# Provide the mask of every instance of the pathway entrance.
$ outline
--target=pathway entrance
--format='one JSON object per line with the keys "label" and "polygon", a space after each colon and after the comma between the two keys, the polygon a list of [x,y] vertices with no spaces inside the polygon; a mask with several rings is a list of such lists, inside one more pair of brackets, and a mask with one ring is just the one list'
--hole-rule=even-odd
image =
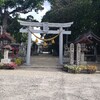
{"label": "pathway entrance", "polygon": [[31,56],[31,66],[35,68],[61,68],[61,66],[59,66],[59,57],[57,57],[47,54],[41,54],[37,56]]}
{"label": "pathway entrance", "polygon": [[[20,29],[20,32],[27,33],[28,33],[28,39],[27,50],[26,65],[30,65],[31,63],[30,62],[31,58],[30,60],[31,48],[31,35],[32,33],[36,33],[51,34],[58,34],[57,37],[59,34],[59,64],[62,65],[63,65],[63,34],[67,34],[67,35],[71,34],[71,31],[68,31],[68,28],[71,27],[72,23],[73,25],[73,22],[65,23],[55,23],[41,22],[43,23],[35,22],[30,22],[18,20],[18,22],[22,25],[28,27],[25,29]],[[35,30],[34,27],[39,27],[39,30]],[[46,38],[45,42],[48,40],[52,40],[52,38],[50,39],[51,38],[47,39]],[[56,30],[51,30],[52,28],[56,28]],[[42,26],[43,29],[41,29]]]}

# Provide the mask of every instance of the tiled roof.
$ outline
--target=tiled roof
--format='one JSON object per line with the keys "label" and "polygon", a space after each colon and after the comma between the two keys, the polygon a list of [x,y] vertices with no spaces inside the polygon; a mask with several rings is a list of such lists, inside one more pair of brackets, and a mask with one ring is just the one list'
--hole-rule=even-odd
{"label": "tiled roof", "polygon": [[100,42],[100,38],[93,33],[94,32],[89,31],[89,32],[79,36],[79,37],[75,39],[74,43],[83,43],[90,44],[94,42]]}

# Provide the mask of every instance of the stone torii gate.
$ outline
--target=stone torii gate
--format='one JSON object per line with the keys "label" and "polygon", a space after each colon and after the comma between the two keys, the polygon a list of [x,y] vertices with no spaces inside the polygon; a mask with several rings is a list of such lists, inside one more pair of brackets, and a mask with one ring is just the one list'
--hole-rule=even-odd
{"label": "stone torii gate", "polygon": [[[27,28],[25,29],[20,29],[20,32],[27,33],[28,33],[28,41],[27,50],[26,65],[30,65],[30,59],[31,45],[31,32],[29,31],[32,31],[34,33],[39,33],[54,34],[59,34],[60,32],[59,39],[59,64],[62,65],[63,63],[63,34],[68,34],[66,35],[71,34],[71,31],[66,31],[62,28],[66,28],[71,27],[71,26],[73,23],[74,22],[64,23],[55,23],[41,22],[43,23],[37,22],[30,22],[18,20],[18,23],[19,21],[20,25],[27,26]],[[39,29],[40,30],[35,30],[34,27],[43,27],[43,30]],[[50,27],[60,28],[57,30],[49,30]]]}

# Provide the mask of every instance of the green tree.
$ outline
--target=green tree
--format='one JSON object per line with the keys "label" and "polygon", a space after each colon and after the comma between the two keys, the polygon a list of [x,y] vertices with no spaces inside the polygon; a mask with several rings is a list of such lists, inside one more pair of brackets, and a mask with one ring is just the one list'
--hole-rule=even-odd
{"label": "green tree", "polygon": [[[88,31],[91,30],[96,34],[99,35],[100,29],[100,8],[99,10],[100,4],[100,0],[55,0],[53,3],[53,0],[51,0],[51,4],[52,6],[51,11],[47,12],[47,14],[43,17],[43,21],[56,22],[68,22],[73,21],[74,23],[71,29],[72,31],[71,39],[73,40],[78,36],[83,33]],[[54,3],[57,2],[56,4]],[[63,7],[60,7],[61,6]]]}
{"label": "green tree", "polygon": [[3,29],[5,33],[6,32],[8,25],[8,21],[9,17],[13,16],[13,17],[17,15],[15,14],[22,13],[27,13],[33,10],[34,9],[36,11],[40,9],[41,10],[44,8],[41,6],[44,0],[33,0],[35,1],[31,0],[1,0],[0,3],[0,10],[1,24],[3,25]]}
{"label": "green tree", "polygon": [[[8,25],[7,32],[8,32],[14,37],[17,43],[26,42],[27,40],[27,33],[21,33],[20,34],[19,29],[23,27],[24,29],[24,26],[21,26],[18,22],[17,20],[19,19],[25,21],[32,21],[37,22],[37,21],[33,19],[35,18],[31,15],[27,16],[27,18],[18,18],[18,16],[14,17],[15,18],[10,17],[10,19],[8,21],[9,27]],[[25,26],[25,28],[26,28],[26,27]]]}
{"label": "green tree", "polygon": [[[42,21],[50,22],[63,23],[71,22],[73,21],[74,23],[71,28],[72,34],[68,37],[69,41],[73,41],[80,35],[91,30],[97,35],[100,36],[100,8],[99,10],[100,6],[100,0],[54,0],[56,1],[50,0],[51,4],[51,10],[48,12],[46,14],[43,18]],[[66,39],[64,35],[64,44],[66,40]],[[58,41],[57,42],[58,44]]]}

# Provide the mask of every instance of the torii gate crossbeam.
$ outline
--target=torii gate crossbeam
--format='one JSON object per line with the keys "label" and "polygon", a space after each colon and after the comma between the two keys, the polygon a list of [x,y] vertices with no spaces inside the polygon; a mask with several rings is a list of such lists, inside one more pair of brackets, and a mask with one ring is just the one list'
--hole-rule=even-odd
{"label": "torii gate crossbeam", "polygon": [[[25,26],[29,27],[25,29],[20,29],[20,32],[27,33],[28,33],[28,40],[27,51],[26,64],[29,65],[30,65],[30,59],[31,45],[31,32],[28,30],[30,30],[35,33],[43,33],[52,34],[56,34],[60,33],[59,38],[59,62],[61,66],[63,63],[63,34],[68,34],[66,35],[71,34],[71,31],[66,31],[62,28],[66,28],[71,27],[71,26],[73,23],[74,22],[64,23],[55,23],[41,22],[43,23],[35,22],[30,22],[18,20],[19,23],[24,26]],[[34,27],[43,27],[43,30],[39,29],[41,30],[34,30]],[[51,27],[59,28],[59,30],[49,30],[50,26]]]}

